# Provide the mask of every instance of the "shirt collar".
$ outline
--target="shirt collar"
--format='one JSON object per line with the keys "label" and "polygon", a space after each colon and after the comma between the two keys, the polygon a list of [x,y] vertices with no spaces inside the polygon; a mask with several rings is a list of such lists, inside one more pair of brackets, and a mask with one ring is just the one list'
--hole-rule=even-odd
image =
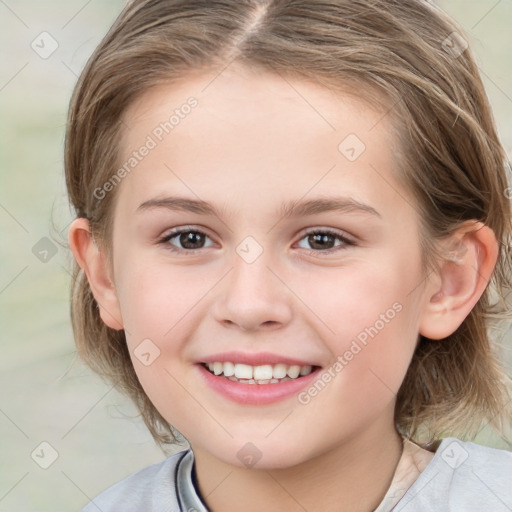
{"label": "shirt collar", "polygon": [[[401,499],[434,457],[433,453],[404,438],[403,439],[403,450],[394,474],[390,487],[382,501],[374,512],[389,512]],[[197,484],[194,480],[193,472],[194,466],[194,457],[193,452],[190,448],[184,455],[178,465],[175,484],[180,510],[200,512],[209,512],[200,498],[197,489]]]}

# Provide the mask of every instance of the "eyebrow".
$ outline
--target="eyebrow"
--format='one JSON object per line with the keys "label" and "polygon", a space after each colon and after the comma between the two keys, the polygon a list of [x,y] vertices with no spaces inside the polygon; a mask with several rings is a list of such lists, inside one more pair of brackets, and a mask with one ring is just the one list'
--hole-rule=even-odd
{"label": "eyebrow", "polygon": [[[349,197],[335,197],[321,198],[306,200],[293,200],[283,203],[279,213],[281,218],[286,218],[313,215],[326,212],[336,211],[344,213],[351,212],[363,213],[382,218],[378,211],[368,205]],[[140,212],[149,210],[162,208],[174,211],[184,211],[206,215],[212,215],[222,218],[222,212],[211,204],[202,200],[175,196],[150,199],[140,204],[136,211]]]}

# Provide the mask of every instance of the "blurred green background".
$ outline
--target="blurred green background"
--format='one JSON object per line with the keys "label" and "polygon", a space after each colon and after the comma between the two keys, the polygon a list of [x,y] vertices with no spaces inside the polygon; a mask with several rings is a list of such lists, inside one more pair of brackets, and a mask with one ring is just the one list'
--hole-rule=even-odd
{"label": "blurred green background", "polygon": [[[0,302],[1,313],[0,404],[0,512],[49,512],[78,510],[102,490],[139,469],[164,457],[152,439],[130,403],[76,360],[68,305],[70,254],[50,240],[60,239],[67,243],[67,227],[72,218],[65,196],[62,153],[67,105],[74,84],[86,60],[122,8],[124,1],[74,0],[28,1],[0,0],[0,46],[2,50],[2,65],[0,73],[0,155],[1,159],[0,208],[1,245]],[[507,152],[512,153],[512,0],[445,0],[437,3],[463,25],[470,37]],[[484,429],[477,440],[483,444],[505,447],[502,441]],[[40,468],[51,461],[57,455],[55,462],[47,469]],[[510,330],[505,339],[510,346]]]}

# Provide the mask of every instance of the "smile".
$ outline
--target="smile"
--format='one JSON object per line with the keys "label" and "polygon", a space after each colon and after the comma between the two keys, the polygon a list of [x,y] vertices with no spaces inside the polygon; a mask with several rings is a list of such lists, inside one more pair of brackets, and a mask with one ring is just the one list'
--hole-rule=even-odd
{"label": "smile", "polygon": [[224,399],[244,405],[263,405],[277,402],[295,397],[316,378],[321,369],[318,365],[268,353],[250,354],[238,352],[230,352],[211,356],[195,365],[202,379],[213,392]]}
{"label": "smile", "polygon": [[204,365],[213,375],[225,377],[232,381],[247,384],[258,384],[262,385],[269,384],[277,384],[308,375],[313,371],[313,366],[309,365],[300,366],[298,365],[289,365],[282,363],[271,365],[270,364],[255,366],[240,363],[224,362],[215,362],[211,363],[204,363]]}

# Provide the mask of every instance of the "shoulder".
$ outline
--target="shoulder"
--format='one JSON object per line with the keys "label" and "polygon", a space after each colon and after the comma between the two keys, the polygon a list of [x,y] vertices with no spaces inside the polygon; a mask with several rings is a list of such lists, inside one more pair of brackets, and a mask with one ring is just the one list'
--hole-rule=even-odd
{"label": "shoulder", "polygon": [[475,512],[485,510],[493,510],[493,512],[508,511],[512,509],[512,452],[487,447],[453,438],[447,438],[442,440],[432,460],[393,510],[397,512],[401,510],[418,512],[434,510]]}
{"label": "shoulder", "polygon": [[176,494],[175,479],[178,465],[190,450],[184,450],[169,457],[163,461],[149,466],[128,477],[109,488],[92,500],[83,508],[81,512],[96,512],[100,510],[104,512],[139,512],[143,510],[147,512],[153,511],[164,512],[179,512],[179,506]]}

